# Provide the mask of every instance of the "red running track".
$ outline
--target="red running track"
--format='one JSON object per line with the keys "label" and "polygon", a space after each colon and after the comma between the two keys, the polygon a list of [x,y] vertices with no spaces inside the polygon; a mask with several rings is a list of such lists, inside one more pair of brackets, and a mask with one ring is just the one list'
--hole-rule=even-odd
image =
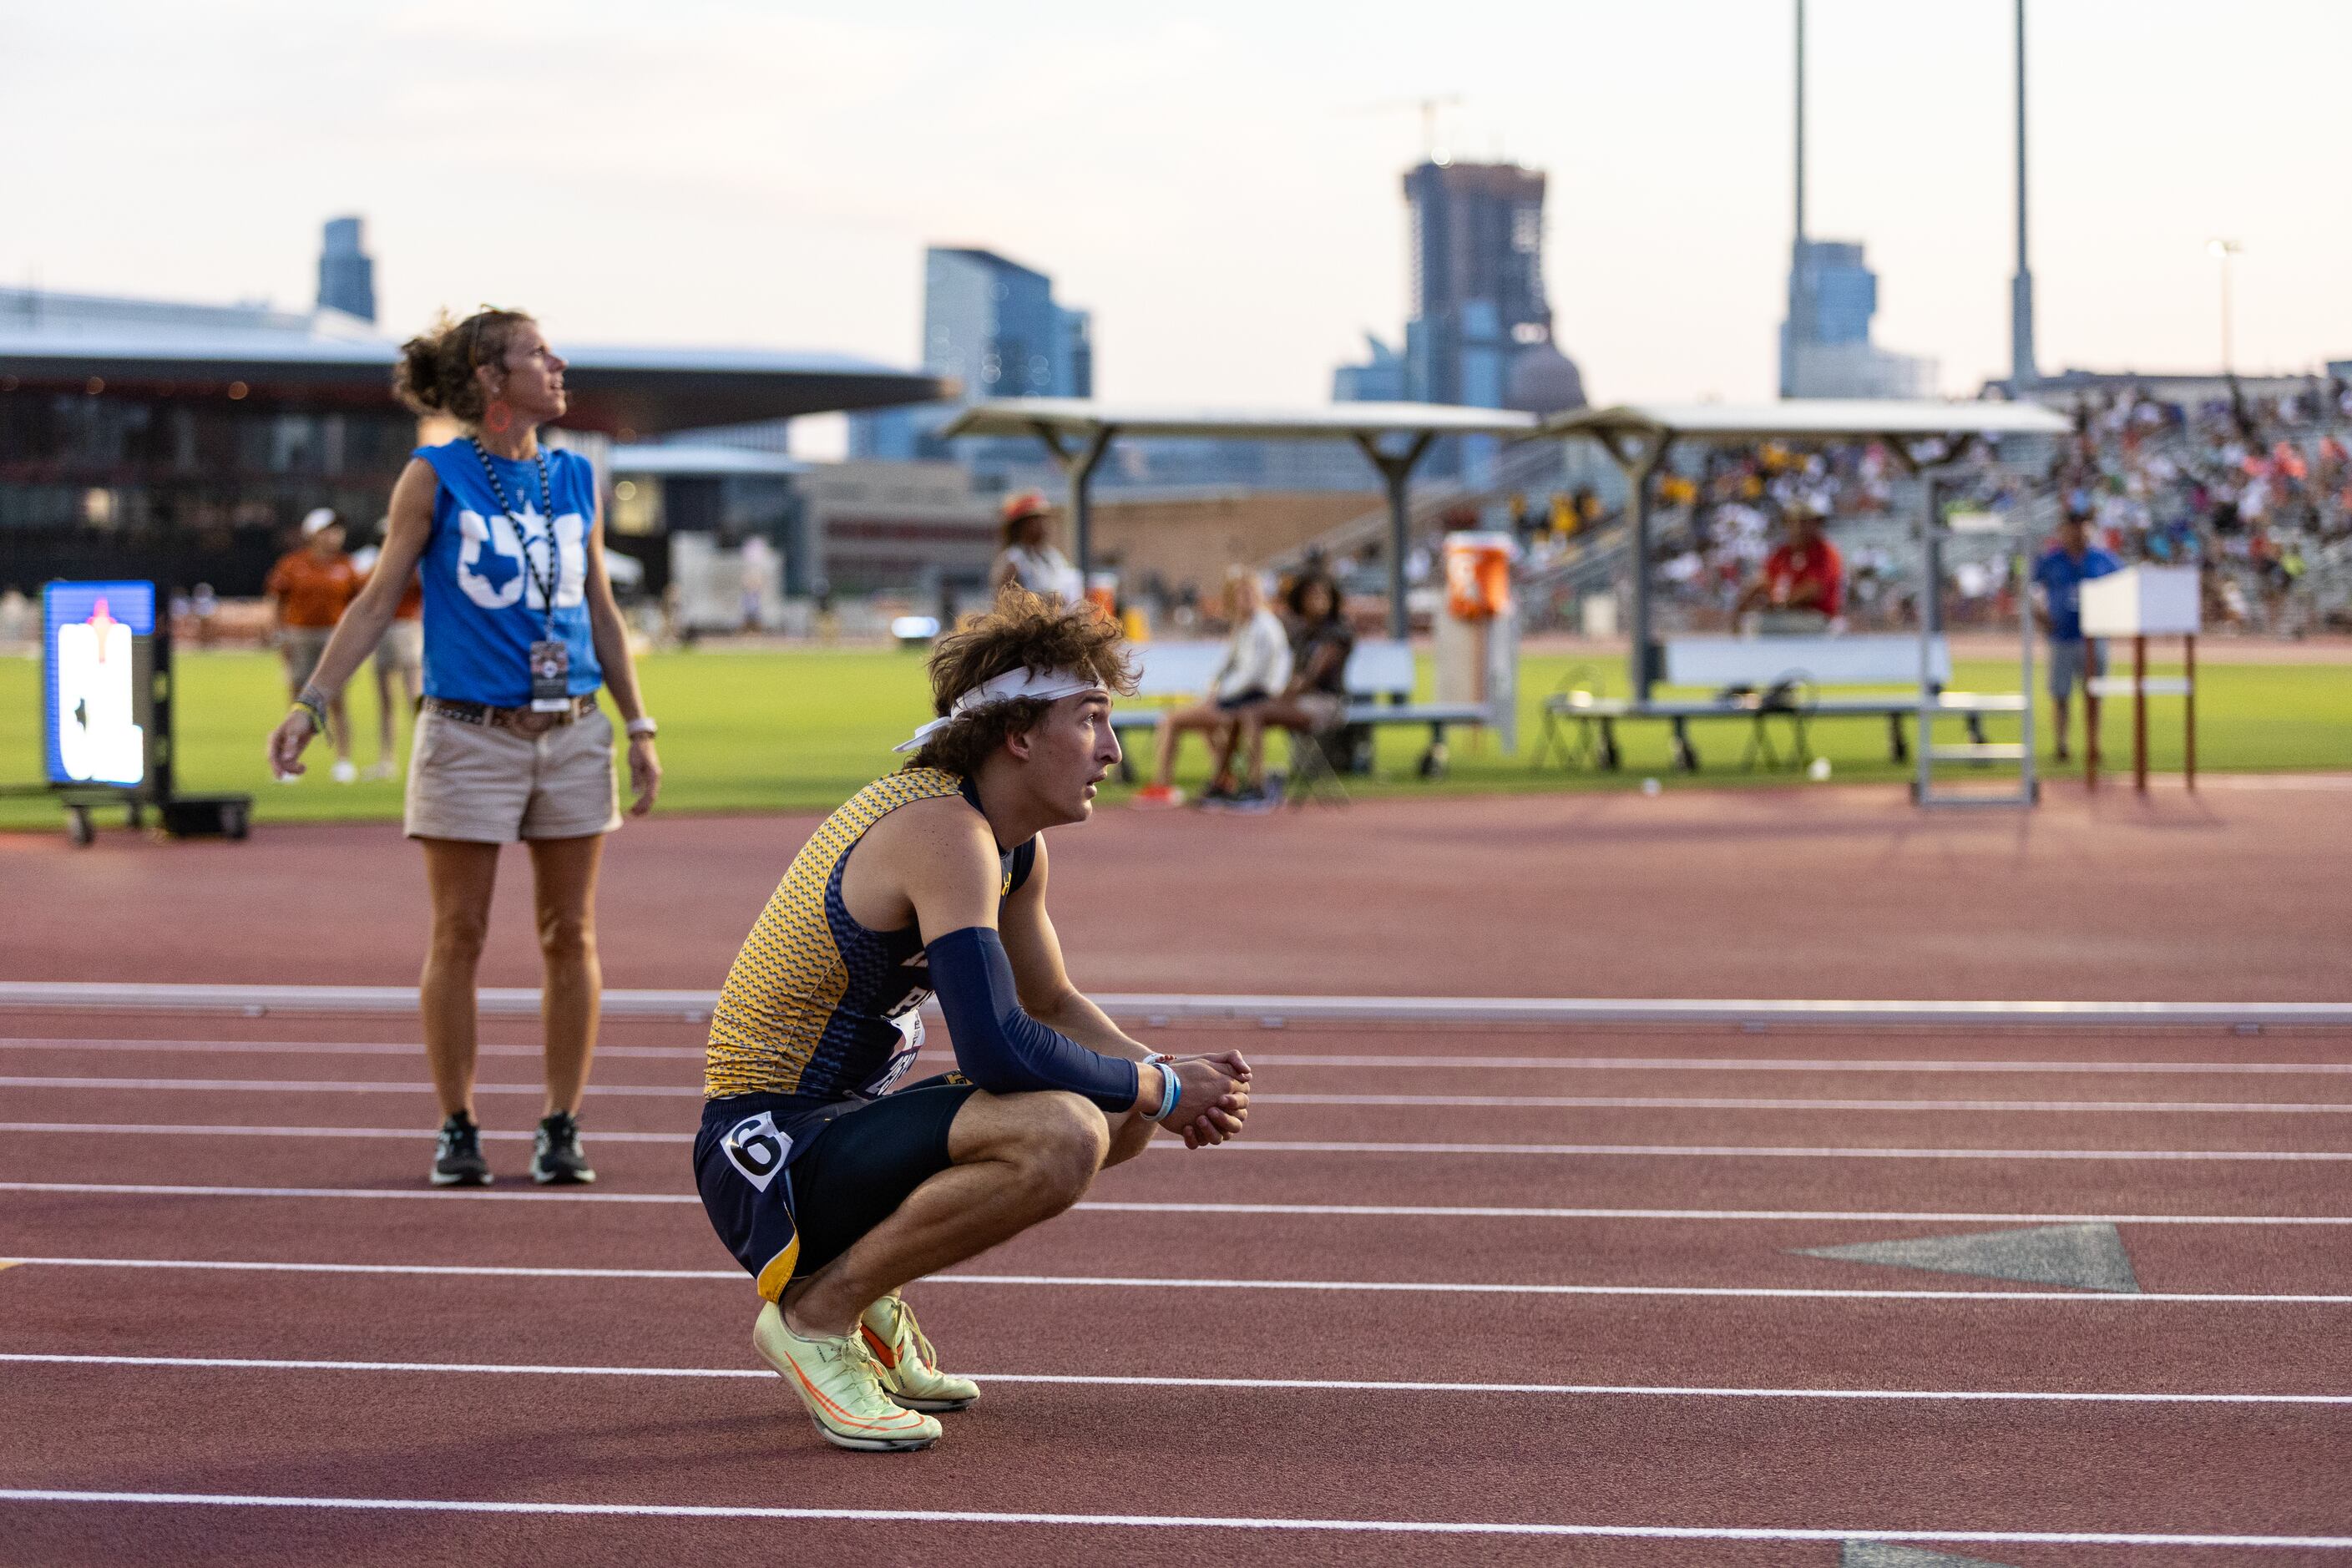
{"label": "red running track", "polygon": [[[1243,1034],[1267,1098],[1245,1146],[1198,1154],[1162,1149],[1104,1175],[1086,1207],[913,1292],[944,1352],[992,1384],[930,1453],[877,1459],[829,1450],[745,1344],[753,1299],[690,1201],[685,1139],[696,1117],[694,1030],[655,1025],[612,1031],[587,1124],[603,1182],[586,1197],[545,1197],[518,1180],[535,1110],[527,1031],[491,1028],[484,1105],[504,1184],[489,1197],[416,1193],[432,1118],[404,1034],[385,1021],[14,1018],[0,1049],[0,1256],[49,1259],[0,1270],[0,1561],[36,1563],[604,1563],[749,1555],[841,1563],[917,1562],[1835,1563],[1847,1539],[1916,1531],[1917,1545],[2012,1565],[2351,1562],[2352,1494],[2352,1039],[2340,1035],[1740,1035],[1688,1031]],[[2112,1220],[2140,1291],[2127,1296],[1802,1255],[1798,1249],[1991,1231],[2054,1220]],[[1334,1095],[1515,1100],[1508,1105],[1330,1103]],[[1203,1514],[1261,1521],[1248,1529],[1101,1521]],[[845,1508],[892,1517],[761,1517],[757,1510]],[[263,1506],[320,1498],[452,1509]],[[1635,1531],[1627,1535],[1509,1535],[1514,1527]],[[530,1510],[583,1506],[654,1510],[593,1517]],[[1053,1519],[927,1521],[928,1510]]]}

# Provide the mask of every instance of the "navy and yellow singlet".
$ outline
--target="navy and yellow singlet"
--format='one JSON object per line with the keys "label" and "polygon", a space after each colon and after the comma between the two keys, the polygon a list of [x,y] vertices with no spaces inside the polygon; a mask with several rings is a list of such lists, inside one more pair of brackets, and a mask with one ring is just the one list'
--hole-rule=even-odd
{"label": "navy and yellow singlet", "polygon": [[[796,856],[734,961],[714,1012],[706,1058],[706,1099],[716,1100],[751,1094],[791,1096],[811,1105],[870,1098],[885,1091],[911,1068],[923,1037],[919,1010],[932,990],[923,936],[916,924],[890,931],[873,931],[852,918],[841,898],[842,875],[851,851],[876,822],[911,802],[961,795],[978,809],[966,780],[940,769],[909,768],[869,784],[827,818]],[[1025,882],[1036,854],[1034,839],[1003,855],[1002,897]]]}

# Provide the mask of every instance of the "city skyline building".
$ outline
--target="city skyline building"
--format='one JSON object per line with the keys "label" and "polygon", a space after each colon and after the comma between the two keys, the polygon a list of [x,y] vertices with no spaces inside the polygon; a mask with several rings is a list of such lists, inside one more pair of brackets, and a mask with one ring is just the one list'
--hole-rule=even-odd
{"label": "city skyline building", "polygon": [[1408,384],[1417,401],[1496,408],[1504,404],[1509,361],[1518,347],[1549,341],[1551,319],[1541,268],[1546,175],[1513,163],[1426,163],[1408,172],[1402,182],[1409,209],[1411,312],[1405,328]]}
{"label": "city skyline building", "polygon": [[[1432,156],[1404,174],[1402,184],[1408,208],[1409,309],[1402,352],[1369,331],[1367,360],[1334,367],[1332,384],[1334,401],[1404,401],[1522,410],[1548,415],[1585,405],[1580,372],[1556,346],[1543,266],[1547,174],[1514,163],[1456,163]],[[1424,472],[1442,476],[1478,470],[1492,442],[1482,437],[1443,440],[1425,462]]]}
{"label": "city skyline building", "polygon": [[1874,398],[1933,396],[1937,366],[1934,360],[1885,351],[1871,342],[1871,327],[1878,304],[1877,276],[1867,265],[1862,241],[1800,239],[1790,281],[1791,318],[1781,324],[1780,382],[1784,396],[1794,398],[1854,397]]}
{"label": "city skyline building", "polygon": [[1410,379],[1406,362],[1401,351],[1369,331],[1364,333],[1370,357],[1362,364],[1343,364],[1333,368],[1332,396],[1334,402],[1380,402],[1410,400]]}
{"label": "city skyline building", "polygon": [[953,381],[961,389],[959,402],[887,410],[852,417],[848,450],[853,458],[898,461],[947,457],[946,447],[932,436],[960,405],[1000,397],[1092,395],[1094,358],[1091,312],[1057,302],[1051,275],[982,247],[931,246],[925,250],[922,352],[925,371]]}
{"label": "city skyline building", "polygon": [[354,215],[328,219],[323,227],[317,301],[320,310],[331,310],[372,324],[378,318],[373,259],[364,249],[364,219]]}

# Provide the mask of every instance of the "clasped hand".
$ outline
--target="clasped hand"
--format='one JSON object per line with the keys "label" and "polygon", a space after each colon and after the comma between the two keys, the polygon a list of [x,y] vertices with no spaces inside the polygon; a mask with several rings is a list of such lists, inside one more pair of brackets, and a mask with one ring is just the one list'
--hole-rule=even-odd
{"label": "clasped hand", "polygon": [[1173,1058],[1166,1064],[1176,1072],[1180,1093],[1178,1105],[1160,1124],[1181,1136],[1188,1149],[1198,1149],[1221,1143],[1239,1135],[1247,1118],[1251,1069],[1238,1051],[1228,1050]]}

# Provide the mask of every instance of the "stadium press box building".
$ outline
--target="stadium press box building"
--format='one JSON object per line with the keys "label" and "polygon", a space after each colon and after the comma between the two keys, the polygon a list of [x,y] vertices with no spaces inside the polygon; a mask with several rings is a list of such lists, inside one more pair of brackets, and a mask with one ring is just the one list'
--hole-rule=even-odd
{"label": "stadium press box building", "polygon": [[[50,578],[138,576],[174,590],[208,583],[224,598],[257,595],[268,568],[309,509],[331,506],[351,524],[354,544],[372,539],[398,473],[420,438],[419,421],[394,400],[389,384],[400,334],[327,306],[304,314],[257,305],[209,306],[0,288],[0,586],[33,595]],[[546,324],[568,359],[572,412],[550,437],[601,458],[610,445],[813,414],[936,400],[949,390],[937,376],[833,354],[761,350],[575,345],[554,321]]]}

